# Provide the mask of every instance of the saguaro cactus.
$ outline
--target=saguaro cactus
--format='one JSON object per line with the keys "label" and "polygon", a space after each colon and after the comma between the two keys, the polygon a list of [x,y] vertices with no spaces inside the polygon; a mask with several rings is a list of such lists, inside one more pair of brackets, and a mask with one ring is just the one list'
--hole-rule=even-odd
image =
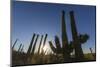
{"label": "saguaro cactus", "polygon": [[42,48],[41,49],[42,52],[45,45],[48,34],[45,34],[45,35]]}
{"label": "saguaro cactus", "polygon": [[28,54],[30,54],[32,49],[33,41],[34,43],[35,34],[33,34],[32,39],[29,46],[27,53]]}
{"label": "saguaro cactus", "polygon": [[32,47],[36,34],[33,33],[33,34],[29,47],[27,51],[26,59],[27,61],[26,60],[27,63],[31,61],[31,55]]}
{"label": "saguaro cactus", "polygon": [[21,43],[18,50],[18,52],[20,52],[22,45]]}
{"label": "saguaro cactus", "polygon": [[53,44],[50,40],[49,43],[51,48],[54,53],[58,54],[62,54],[62,48],[60,44],[60,42],[58,36],[55,36],[55,46],[56,46],[55,48]]}
{"label": "saguaro cactus", "polygon": [[81,44],[86,43],[84,42],[88,42],[87,41],[89,38],[90,37],[86,34],[82,35],[84,34],[80,34],[79,36],[79,40]]}
{"label": "saguaro cactus", "polygon": [[18,40],[17,38],[12,47],[12,51],[13,50]]}
{"label": "saguaro cactus", "polygon": [[84,56],[81,45],[79,41],[78,34],[75,22],[74,16],[74,12],[73,11],[69,11],[71,12],[68,14],[70,14],[71,26],[72,36],[74,44],[75,51],[75,55],[77,62],[79,59],[79,61],[85,58],[84,57]]}
{"label": "saguaro cactus", "polygon": [[54,53],[57,53],[57,51],[55,47],[53,45],[51,41],[49,41],[50,48],[51,48]]}
{"label": "saguaro cactus", "polygon": [[41,38],[38,50],[38,54],[39,54],[41,45],[43,39],[43,35],[42,34]]}
{"label": "saguaro cactus", "polygon": [[34,55],[34,53],[36,45],[39,35],[37,35],[37,36],[32,49],[32,55]]}
{"label": "saguaro cactus", "polygon": [[44,48],[45,45],[48,34],[46,34],[44,39],[43,46]]}
{"label": "saguaro cactus", "polygon": [[95,55],[93,53],[92,48],[90,48],[91,54],[93,57],[94,59],[95,57]]}
{"label": "saguaro cactus", "polygon": [[68,45],[68,39],[67,35],[66,30],[65,17],[65,13],[66,12],[62,11],[62,24],[61,22],[62,28],[62,44],[63,52],[63,56],[65,61],[69,61],[70,57],[70,55]]}
{"label": "saguaro cactus", "polygon": [[23,45],[20,51],[22,54],[24,46],[24,45]]}
{"label": "saguaro cactus", "polygon": [[[54,47],[53,43],[50,41],[49,40],[50,47],[54,53],[59,54],[63,54],[63,48],[61,46],[58,36],[55,36],[55,46],[57,47]],[[73,50],[71,42],[70,45],[68,45],[69,50],[68,50],[70,54]]]}

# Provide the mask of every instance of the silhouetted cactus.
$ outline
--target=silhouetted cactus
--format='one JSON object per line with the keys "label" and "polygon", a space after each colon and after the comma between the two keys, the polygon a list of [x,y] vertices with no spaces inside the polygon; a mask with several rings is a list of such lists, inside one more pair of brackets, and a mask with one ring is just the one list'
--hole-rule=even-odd
{"label": "silhouetted cactus", "polygon": [[92,48],[90,48],[91,54],[93,57],[94,60],[95,58],[95,54],[94,56]]}
{"label": "silhouetted cactus", "polygon": [[66,30],[65,17],[65,13],[66,12],[62,11],[62,24],[61,22],[62,30],[62,44],[63,52],[63,56],[65,61],[69,61],[70,57],[69,49],[68,44],[68,39],[67,35]]}
{"label": "silhouetted cactus", "polygon": [[55,42],[57,49],[58,52],[62,51],[61,50],[60,51],[61,47],[60,41],[58,36],[55,36]]}
{"label": "silhouetted cactus", "polygon": [[69,62],[70,60],[70,54],[73,49],[72,50],[71,45],[68,44],[68,39],[66,31],[66,27],[65,18],[65,13],[66,12],[62,11],[62,20],[61,25],[62,29],[61,27],[62,34],[62,38],[61,36],[62,40],[61,38],[62,42],[62,47],[60,46],[60,42],[58,37],[56,36],[55,35],[55,40],[56,48],[54,47],[51,41],[49,41],[50,46],[54,53],[58,54],[61,53],[63,54],[64,62]]}
{"label": "silhouetted cactus", "polygon": [[14,50],[14,48],[18,40],[17,38],[12,47],[12,50]]}
{"label": "silhouetted cactus", "polygon": [[[86,34],[82,35],[84,34],[81,34],[78,36],[80,44],[82,44],[86,42],[89,38],[90,37]],[[71,50],[72,48],[71,53],[75,47],[74,46],[74,41],[70,41],[70,48]]]}
{"label": "silhouetted cactus", "polygon": [[24,45],[23,45],[20,51],[22,54],[23,52]]}
{"label": "silhouetted cactus", "polygon": [[81,33],[79,36],[79,40],[81,44],[85,43],[89,38],[90,37],[86,34],[82,35]]}
{"label": "silhouetted cactus", "polygon": [[32,53],[33,56],[34,54],[36,45],[39,35],[37,35],[36,39],[33,46],[32,50],[31,54]]}
{"label": "silhouetted cactus", "polygon": [[45,35],[42,48],[41,49],[42,52],[45,45],[48,34],[45,34]]}
{"label": "silhouetted cactus", "polygon": [[[49,41],[50,48],[51,48],[54,53],[58,54],[62,54],[63,56],[63,48],[61,46],[58,36],[55,36],[55,46],[56,46],[55,48],[51,41]],[[69,46],[68,44],[68,50],[69,48],[68,52],[69,50],[69,55],[73,50],[72,44],[71,43]]]}
{"label": "silhouetted cactus", "polygon": [[48,34],[46,34],[44,39],[43,46],[44,48],[45,45]]}
{"label": "silhouetted cactus", "polygon": [[21,43],[18,50],[18,54],[20,52],[22,45]]}
{"label": "silhouetted cactus", "polygon": [[55,47],[53,45],[51,41],[49,41],[50,48],[51,48],[54,53],[57,53],[57,51]]}
{"label": "silhouetted cactus", "polygon": [[51,41],[49,41],[50,46],[53,52],[57,54],[62,54],[62,50],[63,50],[60,44],[60,42],[58,36],[55,36],[55,46],[56,46],[55,48]]}
{"label": "silhouetted cactus", "polygon": [[34,43],[35,34],[33,34],[32,39],[29,46],[27,53],[28,54],[30,54],[32,49],[33,41]]}
{"label": "silhouetted cactus", "polygon": [[[18,64],[20,62],[24,64],[24,63],[27,64],[25,63],[29,64],[27,63],[32,64],[30,63],[34,64],[32,63],[36,64],[34,63],[38,64],[51,63],[49,62],[53,63],[64,62],[68,62],[79,61],[84,60],[84,55],[82,49],[81,44],[85,43],[89,38],[90,37],[86,34],[82,35],[84,34],[78,34],[74,18],[74,12],[72,11],[70,11],[69,15],[70,13],[71,24],[72,38],[73,40],[69,42],[68,41],[66,26],[65,19],[65,13],[66,12],[62,11],[62,15],[61,30],[62,35],[61,33],[62,48],[61,45],[60,40],[58,36],[55,36],[54,42],[56,43],[54,45],[50,40],[49,43],[50,47],[53,52],[52,54],[49,54],[46,49],[45,52],[43,49],[45,45],[47,38],[48,34],[45,35],[44,40],[44,42],[43,39],[43,34],[41,37],[38,50],[36,54],[35,52],[36,46],[39,36],[38,34],[35,40],[34,39],[36,35],[37,34],[33,34],[32,39],[29,46],[27,53],[25,53],[23,52],[24,44],[23,47],[21,43],[18,50],[19,51],[13,51],[13,54],[15,55],[12,55],[17,57],[13,59],[16,60],[17,60]],[[90,49],[91,53],[95,59],[95,55],[93,53],[91,47]],[[13,49],[18,39],[17,38],[12,47],[12,49]],[[71,53],[72,53],[75,48],[75,58],[73,54],[72,56]],[[39,53],[40,51],[40,47],[41,49],[42,47],[41,52],[42,53]],[[43,46],[41,47],[41,46],[43,40]],[[34,41],[34,46],[33,44]]]}
{"label": "silhouetted cactus", "polygon": [[75,22],[74,16],[74,12],[73,11],[70,11],[69,15],[70,13],[71,26],[72,36],[74,44],[75,51],[75,55],[77,62],[79,59],[79,61],[84,59],[84,56],[81,45],[79,41],[78,34]]}
{"label": "silhouetted cactus", "polygon": [[32,47],[36,34],[33,33],[33,34],[29,47],[27,51],[26,57],[27,63],[31,61],[31,55]]}
{"label": "silhouetted cactus", "polygon": [[49,41],[50,46],[53,52],[57,54],[62,53],[63,55],[64,61],[66,62],[70,62],[71,61],[70,57],[71,59],[70,55],[71,51],[72,53],[74,48],[75,50],[75,57],[78,62],[79,59],[79,61],[84,59],[84,55],[81,47],[81,44],[85,43],[88,39],[90,37],[86,34],[82,35],[81,33],[78,37],[78,32],[77,31],[75,22],[74,17],[73,11],[70,11],[71,26],[71,28],[73,41],[70,41],[70,43],[68,43],[68,39],[66,31],[65,17],[65,13],[66,12],[62,11],[62,25],[61,23],[62,27],[62,47],[59,45],[61,45],[58,37],[56,35],[55,38],[55,43],[56,47],[55,48],[51,41]]}
{"label": "silhouetted cactus", "polygon": [[43,39],[43,35],[42,34],[41,38],[38,50],[38,54],[39,54],[41,45]]}

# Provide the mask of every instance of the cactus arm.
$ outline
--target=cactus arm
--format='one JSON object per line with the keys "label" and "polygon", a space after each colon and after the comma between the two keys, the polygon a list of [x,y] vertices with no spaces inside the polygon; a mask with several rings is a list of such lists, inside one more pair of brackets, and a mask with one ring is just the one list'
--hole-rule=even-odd
{"label": "cactus arm", "polygon": [[23,45],[20,52],[23,52],[24,45]]}
{"label": "cactus arm", "polygon": [[41,38],[38,50],[38,54],[39,54],[41,45],[43,39],[43,35],[42,34]]}
{"label": "cactus arm", "polygon": [[32,52],[31,52],[33,56],[34,54],[36,45],[39,35],[37,35],[35,42],[33,46]]}
{"label": "cactus arm", "polygon": [[86,42],[87,42],[87,41],[89,38],[90,37],[86,34],[82,35],[84,34],[80,34],[79,37],[80,43],[82,44]]}
{"label": "cactus arm", "polygon": [[94,59],[95,57],[95,55],[93,53],[92,48],[89,48],[91,52],[91,54],[93,57]]}
{"label": "cactus arm", "polygon": [[58,52],[57,51],[55,47],[53,45],[51,41],[49,41],[50,48],[51,48],[54,53]]}
{"label": "cactus arm", "polygon": [[18,51],[19,53],[22,46],[22,44],[20,44]]}
{"label": "cactus arm", "polygon": [[30,54],[32,49],[33,42],[35,37],[35,34],[33,34],[32,39],[31,41],[28,49],[27,54]]}
{"label": "cactus arm", "polygon": [[48,34],[46,34],[44,39],[43,46],[44,48],[45,45]]}
{"label": "cactus arm", "polygon": [[58,36],[55,36],[55,42],[57,49],[61,49],[60,42]]}
{"label": "cactus arm", "polygon": [[12,47],[12,51],[13,50],[18,40],[17,38]]}

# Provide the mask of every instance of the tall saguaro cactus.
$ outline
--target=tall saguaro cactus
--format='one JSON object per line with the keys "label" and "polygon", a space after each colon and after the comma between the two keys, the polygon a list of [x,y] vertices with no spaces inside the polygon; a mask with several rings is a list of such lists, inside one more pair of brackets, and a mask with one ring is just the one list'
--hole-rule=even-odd
{"label": "tall saguaro cactus", "polygon": [[29,46],[27,53],[28,54],[30,54],[32,49],[33,41],[34,43],[35,34],[33,34],[32,39]]}
{"label": "tall saguaro cactus", "polygon": [[37,36],[32,49],[32,55],[34,55],[34,53],[36,45],[39,35],[37,35]]}
{"label": "tall saguaro cactus", "polygon": [[39,54],[41,45],[43,39],[43,35],[42,34],[41,38],[38,50],[38,54]]}
{"label": "tall saguaro cactus", "polygon": [[71,12],[68,14],[70,14],[71,26],[72,36],[74,44],[75,51],[75,55],[77,62],[79,59],[79,61],[84,58],[84,55],[82,50],[81,43],[79,41],[78,34],[75,22],[74,16],[74,12],[73,11],[69,11]]}
{"label": "tall saguaro cactus", "polygon": [[69,50],[68,47],[68,39],[67,35],[66,30],[65,17],[65,13],[66,12],[62,11],[62,24],[61,22],[62,28],[62,44],[63,52],[63,56],[66,62],[67,61],[68,61],[70,57],[70,54],[68,50]]}

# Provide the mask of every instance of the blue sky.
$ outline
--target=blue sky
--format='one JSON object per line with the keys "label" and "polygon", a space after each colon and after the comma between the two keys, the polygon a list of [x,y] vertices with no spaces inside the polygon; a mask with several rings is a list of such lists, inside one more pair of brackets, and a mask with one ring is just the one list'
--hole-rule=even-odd
{"label": "blue sky", "polygon": [[[27,49],[29,45],[30,41],[32,37],[32,34],[35,33],[41,35],[45,35],[47,32],[48,36],[47,40],[46,45],[49,50],[48,41],[54,41],[54,36],[57,35],[58,35],[61,40],[61,15],[62,15],[61,11],[63,10],[67,13],[65,15],[66,27],[69,41],[72,40],[71,30],[70,25],[70,20],[69,11],[73,10],[75,13],[75,19],[77,27],[78,33],[85,34],[85,33],[89,35],[90,38],[89,39],[86,43],[82,44],[82,46],[84,53],[86,53],[90,52],[89,48],[91,47],[93,50],[94,53],[95,51],[95,22],[96,24],[95,19],[95,6],[85,6],[79,5],[57,4],[41,3],[27,2],[17,1],[13,1],[12,8],[12,44],[16,39],[17,37],[19,40],[17,44],[15,49],[18,49],[18,45],[19,47],[20,43],[23,43],[25,47],[24,50],[25,51],[27,51]],[[38,39],[37,48],[38,46],[39,41]],[[39,38],[40,40],[40,37]]]}

